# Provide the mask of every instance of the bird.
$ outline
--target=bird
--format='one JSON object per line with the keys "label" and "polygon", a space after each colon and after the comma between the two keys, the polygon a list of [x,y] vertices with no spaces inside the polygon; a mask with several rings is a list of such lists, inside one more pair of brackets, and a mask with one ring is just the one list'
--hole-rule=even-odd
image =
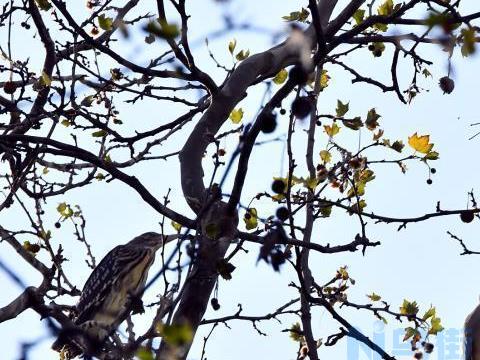
{"label": "bird", "polygon": [[[155,254],[157,250],[169,241],[176,239],[179,235],[170,235],[166,236],[153,232],[146,232],[127,243],[113,248],[100,262],[94,269],[84,285],[78,302],[75,307],[75,316],[73,322],[76,328],[81,329],[76,331],[61,330],[57,340],[52,344],[52,349],[61,353],[64,358],[71,359],[85,352],[85,349],[94,349],[102,345],[105,341],[126,318],[129,314],[142,313],[144,308],[141,299],[143,294],[149,270],[155,259]],[[82,336],[77,336],[80,331]]]}
{"label": "bird", "polygon": [[464,330],[464,341],[465,339],[464,356],[465,360],[480,360],[480,303],[467,317],[465,321]]}

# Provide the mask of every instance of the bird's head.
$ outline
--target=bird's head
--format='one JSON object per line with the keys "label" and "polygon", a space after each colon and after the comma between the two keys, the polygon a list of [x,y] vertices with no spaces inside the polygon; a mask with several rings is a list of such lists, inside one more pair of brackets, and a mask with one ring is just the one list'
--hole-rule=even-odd
{"label": "bird's head", "polygon": [[155,249],[155,250],[159,249],[162,245],[164,240],[164,236],[161,234],[154,232],[147,232],[145,233],[140,235],[131,240],[128,245],[131,245],[140,247],[144,247],[150,249]]}

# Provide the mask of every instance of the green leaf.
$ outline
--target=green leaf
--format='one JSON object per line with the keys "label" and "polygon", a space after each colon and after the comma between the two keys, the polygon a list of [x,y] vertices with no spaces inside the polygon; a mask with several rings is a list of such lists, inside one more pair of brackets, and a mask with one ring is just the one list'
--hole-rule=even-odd
{"label": "green leaf", "polygon": [[80,104],[83,106],[90,107],[92,104],[94,100],[94,96],[92,95],[88,95],[90,96],[87,96],[82,100]]}
{"label": "green leaf", "polygon": [[109,17],[105,17],[105,16],[106,15],[102,14],[98,16],[97,20],[100,28],[106,31],[108,31],[112,30],[113,26],[113,19]]}
{"label": "green leaf", "polygon": [[42,175],[43,174],[45,175],[49,173],[49,171],[48,167],[44,167],[42,171]]}
{"label": "green leaf", "polygon": [[220,234],[220,230],[217,224],[213,223],[208,223],[205,228],[205,232],[208,238],[213,239],[218,238],[216,237]]}
{"label": "green leaf", "polygon": [[251,230],[257,228],[258,224],[257,210],[254,208],[248,208],[246,212],[243,219],[247,230]]}
{"label": "green leaf", "polygon": [[[351,215],[361,213],[363,210],[367,205],[366,201],[362,199],[360,201],[356,203],[349,207],[348,211],[350,216]],[[359,196],[363,195],[365,190],[365,184],[362,183],[357,186],[357,192]],[[353,193],[353,187],[349,192],[349,194],[351,190]]]}
{"label": "green leaf", "polygon": [[176,233],[180,233],[182,226],[182,225],[172,220],[171,222],[171,226],[178,232]]}
{"label": "green leaf", "polygon": [[237,44],[237,41],[238,40],[234,39],[229,42],[228,47],[229,52],[233,55],[235,48]]}
{"label": "green leaf", "polygon": [[465,29],[461,29],[461,35],[463,42],[463,44],[461,48],[461,52],[464,57],[466,57],[474,53],[476,49],[475,50],[476,40],[476,33],[475,28],[469,28]]}
{"label": "green leaf", "polygon": [[431,319],[431,326],[428,332],[428,334],[435,335],[440,332],[444,330],[443,326],[441,324],[441,319],[437,317],[433,316]]}
{"label": "green leaf", "polygon": [[419,333],[418,332],[415,328],[409,327],[408,326],[405,330],[405,334],[403,340],[404,341],[405,341],[411,338],[415,335]]}
{"label": "green leaf", "polygon": [[380,31],[385,32],[388,30],[388,26],[387,24],[377,23],[373,25],[374,28]]}
{"label": "green leaf", "polygon": [[340,129],[336,123],[335,122],[331,125],[333,126],[325,125],[324,126],[324,130],[326,134],[330,136],[328,137],[332,137],[339,133]]}
{"label": "green leaf", "polygon": [[69,120],[67,119],[63,119],[61,122],[62,125],[66,127],[69,127],[71,124]]}
{"label": "green leaf", "polygon": [[239,109],[235,109],[231,112],[229,117],[231,121],[235,124],[236,124],[240,123],[243,117],[244,113],[242,108],[237,108]]}
{"label": "green leaf", "polygon": [[360,117],[356,117],[352,119],[342,119],[342,121],[343,125],[353,130],[359,130],[362,126],[363,128],[363,123]]}
{"label": "green leaf", "polygon": [[368,111],[367,118],[365,124],[369,130],[375,130],[377,126],[379,126],[378,122],[377,121],[381,116],[377,114],[375,108],[373,108]]}
{"label": "green leaf", "polygon": [[285,82],[288,76],[288,73],[286,69],[281,69],[275,76],[273,79],[273,82],[278,85],[279,85]]}
{"label": "green leaf", "polygon": [[240,53],[239,51],[235,57],[238,61],[246,60],[245,59],[250,55],[250,51],[248,50],[241,50]]}
{"label": "green leaf", "polygon": [[59,212],[62,217],[66,219],[71,217],[74,213],[70,206],[64,202],[61,202],[57,207],[57,212]]}
{"label": "green leaf", "polygon": [[410,315],[414,316],[418,313],[419,309],[417,304],[416,301],[411,302],[405,299],[404,300],[402,305],[400,308],[400,313],[403,315]]}
{"label": "green leaf", "polygon": [[321,206],[320,208],[320,212],[323,218],[324,216],[325,218],[330,216],[332,211],[332,206]]}
{"label": "green leaf", "polygon": [[158,20],[156,21],[152,21],[148,23],[145,29],[149,33],[161,38],[168,39],[172,39],[180,35],[180,31],[177,24],[170,24],[163,20]]}
{"label": "green leaf", "polygon": [[331,161],[332,156],[330,152],[326,150],[321,150],[320,153],[320,157],[324,164],[325,164]]}
{"label": "green leaf", "polygon": [[67,204],[64,202],[60,203],[57,207],[57,211],[61,214],[64,212],[67,207]]}
{"label": "green leaf", "polygon": [[381,4],[377,10],[378,15],[387,16],[391,15],[393,13],[394,9],[394,7],[393,0],[386,0],[382,5]]}
{"label": "green leaf", "polygon": [[438,160],[439,158],[439,153],[435,151],[431,151],[427,153],[424,158],[426,160]]}
{"label": "green leaf", "polygon": [[304,182],[304,186],[313,191],[319,183],[316,177],[307,177]]}
{"label": "green leaf", "polygon": [[44,71],[42,71],[41,79],[41,83],[46,86],[49,87],[51,86],[51,83],[52,81],[48,74]]}
{"label": "green leaf", "polygon": [[48,0],[35,0],[35,1],[37,5],[40,9],[45,11],[49,10],[52,6]]}
{"label": "green leaf", "polygon": [[282,16],[282,20],[283,19],[289,22],[297,21],[301,22],[305,22],[307,19],[309,15],[309,11],[306,9],[302,7],[301,11],[295,11],[286,16]]}
{"label": "green leaf", "polygon": [[433,317],[435,317],[436,313],[436,311],[435,307],[431,306],[429,310],[428,309],[422,317],[422,320],[425,321],[430,318]]}
{"label": "green leaf", "polygon": [[372,294],[371,295],[367,295],[367,296],[370,300],[376,302],[374,301],[379,301],[381,300],[381,296],[372,292]]}
{"label": "green leaf", "polygon": [[342,117],[348,112],[349,108],[349,104],[348,102],[344,104],[339,100],[337,100],[336,116],[338,117]]}
{"label": "green leaf", "polygon": [[357,9],[353,15],[354,16],[352,16],[356,23],[356,25],[358,25],[364,20],[365,10],[361,9]]}
{"label": "green leaf", "polygon": [[96,180],[101,181],[105,179],[105,176],[101,173],[100,172],[96,174],[95,178]]}
{"label": "green leaf", "polygon": [[422,74],[426,77],[424,78],[431,77],[432,77],[432,75],[427,68],[424,68],[422,72]]}
{"label": "green leaf", "polygon": [[104,130],[100,130],[93,132],[91,135],[94,137],[105,137],[107,134],[108,133]]}
{"label": "green leaf", "polygon": [[193,332],[189,324],[179,324],[167,325],[161,324],[157,326],[157,330],[162,337],[164,341],[171,345],[177,346],[181,346],[190,342],[193,338]]}
{"label": "green leaf", "polygon": [[39,234],[39,237],[44,240],[49,240],[51,237],[51,231],[49,230],[47,231],[41,230]]}
{"label": "green leaf", "polygon": [[326,70],[322,70],[320,82],[321,91],[322,90],[329,86],[329,80],[332,78],[328,75],[328,71]]}
{"label": "green leaf", "polygon": [[394,150],[400,153],[401,153],[405,145],[404,146],[403,141],[399,140],[397,140],[389,147]]}
{"label": "green leaf", "polygon": [[299,322],[295,322],[291,327],[289,333],[290,338],[294,341],[297,342],[302,342],[304,337],[300,334],[302,334],[302,331],[301,326]]}
{"label": "green leaf", "polygon": [[154,360],[154,356],[152,352],[146,348],[144,347],[140,347],[142,348],[138,349],[135,355],[140,360]]}

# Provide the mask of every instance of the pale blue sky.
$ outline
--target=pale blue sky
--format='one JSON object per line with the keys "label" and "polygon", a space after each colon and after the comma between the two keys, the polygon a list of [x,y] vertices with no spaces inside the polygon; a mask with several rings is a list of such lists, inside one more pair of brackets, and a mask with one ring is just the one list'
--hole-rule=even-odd
{"label": "pale blue sky", "polygon": [[[446,74],[447,54],[433,46],[422,49],[423,55],[437,62],[429,69],[434,78],[421,80],[420,85],[429,90],[416,98],[411,105],[402,105],[393,93],[384,94],[369,85],[351,84],[348,75],[331,66],[327,67],[332,78],[331,84],[319,97],[319,113],[334,112],[337,99],[350,102],[350,113],[364,116],[371,107],[376,107],[386,137],[406,141],[416,130],[421,134],[429,133],[441,158],[435,164],[437,171],[430,186],[426,184],[427,168],[419,163],[407,164],[409,170],[404,176],[395,165],[374,167],[378,179],[368,185],[366,199],[369,211],[388,216],[410,217],[434,211],[438,200],[444,209],[463,209],[467,203],[467,190],[479,190],[480,165],[477,160],[480,139],[467,140],[476,130],[468,125],[478,121],[478,82],[479,56],[464,59],[456,52],[453,58],[456,87],[452,95],[443,95],[437,84],[438,79]],[[459,257],[461,250],[446,234],[447,229],[464,238],[471,247],[480,249],[478,241],[478,220],[471,224],[463,224],[456,215],[407,226],[406,230],[396,231],[397,225],[369,224],[367,229],[370,239],[382,241],[382,246],[369,249],[364,258],[360,252],[327,256],[311,253],[312,272],[319,283],[331,278],[340,266],[347,264],[357,284],[349,290],[349,300],[359,303],[368,302],[365,294],[376,291],[397,310],[403,298],[416,300],[424,311],[433,303],[446,328],[460,329],[467,314],[478,302],[480,290],[474,279],[480,268],[477,256]],[[54,230],[57,203],[64,201],[81,206],[87,219],[87,236],[98,260],[113,246],[126,242],[140,233],[158,229],[159,216],[129,188],[115,181],[109,184],[97,183],[84,189],[71,191],[64,197],[50,199],[45,207],[53,234],[53,241],[65,246],[65,256],[71,260],[64,265],[67,272],[79,274],[72,278],[80,289],[90,272],[83,260],[85,249],[72,237],[72,229],[67,226]],[[222,306],[219,312],[208,311],[206,319],[233,314],[241,302],[246,315],[262,315],[298,295],[286,285],[296,277],[287,267],[277,274],[263,263],[256,264],[258,246],[247,246],[251,253],[238,255],[234,261],[237,268],[232,281],[220,280],[219,299]],[[223,8],[212,1],[190,1],[190,36],[200,44],[195,49],[198,64],[219,82],[223,75],[209,58],[202,40],[205,35],[222,27],[221,14],[228,11],[239,21],[247,20],[275,31],[286,28],[281,16],[305,6],[306,1],[235,1]],[[207,346],[208,359],[238,360],[248,358],[271,359],[295,359],[296,344],[282,330],[291,327],[294,318],[283,317],[283,323],[259,323],[259,327],[268,337],[259,336],[249,323],[230,322],[231,330],[219,324]],[[153,193],[161,197],[172,187],[172,207],[179,211],[188,211],[181,193],[176,158],[166,162],[142,163],[129,173],[137,175]],[[271,143],[254,152],[243,198],[245,203],[260,190],[268,189],[273,175],[280,175],[283,146],[279,143]],[[33,311],[27,311],[14,320],[0,325],[1,359],[17,359],[20,341],[30,341],[47,333]],[[172,118],[181,110],[150,101],[134,106],[121,106],[121,117],[126,126],[148,128]],[[332,217],[316,224],[314,241],[333,244],[350,242],[359,230],[357,219],[334,209]],[[227,42],[235,36],[239,48],[249,48],[252,54],[270,47],[270,35],[243,31],[210,41],[210,48],[220,62],[230,64]],[[388,55],[376,60],[366,50],[348,60],[349,64],[381,79],[388,79],[390,72]],[[122,40],[118,48],[127,57],[138,61],[160,53],[161,45],[157,42],[147,48],[140,35],[135,34],[128,40]],[[39,285],[39,276],[23,263],[5,242],[0,247],[0,258],[19,272],[22,279],[30,285]],[[13,55],[19,58],[31,57],[32,68],[41,60],[42,48],[26,36],[13,41]],[[315,336],[325,338],[339,328],[324,310],[313,309]],[[376,322],[372,314],[342,309],[345,317],[372,337]],[[1,225],[13,230],[25,227],[25,217],[16,205],[0,214]],[[245,111],[245,121],[249,121],[257,111],[263,89],[261,85],[249,90],[249,96],[241,104]],[[0,307],[6,304],[22,291],[0,271],[0,284],[4,284],[0,297]],[[348,343],[342,339],[335,348],[322,348],[319,353],[322,359],[346,359]],[[34,348],[32,359],[56,359],[57,355],[49,350],[51,339]],[[198,334],[189,358],[200,359],[203,339],[211,327],[204,327]],[[384,330],[386,350],[392,351],[394,331],[401,325],[392,319]],[[166,153],[181,148],[185,136],[178,134],[158,152]],[[276,207],[267,200],[254,203],[262,216],[272,215]],[[343,130],[338,137],[340,143],[350,147],[358,141],[356,134]],[[405,89],[411,77],[410,61],[401,67],[400,84]],[[301,163],[305,140],[299,135],[295,145]],[[273,136],[261,135],[262,140],[286,133],[285,118]],[[319,130],[316,153],[325,145],[326,139]],[[478,5],[465,1],[464,12],[478,11]],[[222,144],[230,154],[236,144],[233,138]],[[82,3],[75,11],[77,19],[88,14]],[[152,289],[145,298],[152,300],[161,289]],[[6,30],[2,28],[0,42],[3,48],[6,42]],[[440,352],[435,351],[430,358],[444,360]],[[370,159],[384,157],[378,153],[371,153]],[[364,129],[361,137],[367,139],[371,135]],[[362,353],[358,360],[373,359]],[[106,67],[110,66],[107,59],[101,60]],[[302,175],[303,163],[297,172]]]}

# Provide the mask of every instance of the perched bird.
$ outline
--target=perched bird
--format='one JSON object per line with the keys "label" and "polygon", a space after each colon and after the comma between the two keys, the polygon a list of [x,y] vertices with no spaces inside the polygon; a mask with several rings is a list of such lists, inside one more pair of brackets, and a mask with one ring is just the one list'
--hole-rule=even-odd
{"label": "perched bird", "polygon": [[480,304],[467,316],[464,327],[465,333],[465,343],[464,354],[465,360],[480,360]]}
{"label": "perched bird", "polygon": [[81,329],[84,341],[79,341],[79,336],[74,336],[74,332],[62,330],[57,340],[52,344],[52,349],[61,352],[64,357],[71,359],[81,354],[85,348],[94,348],[102,345],[106,339],[126,318],[131,313],[143,313],[143,306],[141,301],[149,270],[154,261],[156,251],[165,243],[177,238],[177,235],[164,236],[153,232],[148,232],[134,238],[126,244],[117,246],[108,253],[95,268],[84,285],[79,301],[76,307],[76,316],[73,323]]}

